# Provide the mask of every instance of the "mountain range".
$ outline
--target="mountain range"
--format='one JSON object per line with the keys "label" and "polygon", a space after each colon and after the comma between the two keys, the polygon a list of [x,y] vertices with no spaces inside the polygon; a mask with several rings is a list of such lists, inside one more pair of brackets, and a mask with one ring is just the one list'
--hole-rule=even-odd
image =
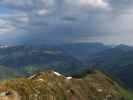
{"label": "mountain range", "polygon": [[101,43],[73,43],[71,44],[66,44],[53,46],[45,45],[36,45],[38,46],[32,45],[21,45],[7,46],[1,45],[0,48],[0,78],[2,79],[15,77],[22,76],[27,76],[31,75],[36,72],[43,70],[50,69],[55,70],[63,74],[68,75],[74,75],[82,72],[89,69],[99,69],[104,71],[116,78],[118,81],[119,79],[124,86],[132,90],[133,88],[132,84],[133,84],[132,74],[133,70],[132,66],[133,64],[133,48],[132,46],[124,45],[123,44],[115,46],[109,45],[105,45]]}

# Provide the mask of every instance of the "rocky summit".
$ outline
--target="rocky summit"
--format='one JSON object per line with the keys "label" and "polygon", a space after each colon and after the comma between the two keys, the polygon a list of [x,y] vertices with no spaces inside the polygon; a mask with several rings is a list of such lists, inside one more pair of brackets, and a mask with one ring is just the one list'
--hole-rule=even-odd
{"label": "rocky summit", "polygon": [[67,77],[57,72],[53,71],[47,71],[45,72],[41,72],[34,75],[30,77],[24,78],[18,78],[13,80],[9,80],[3,81],[0,83],[0,100],[128,100],[127,96],[124,94],[127,94],[123,91],[126,91],[120,87],[116,82],[112,81],[112,79],[106,75],[99,71],[94,71],[85,75],[82,77],[75,77],[67,76]]}

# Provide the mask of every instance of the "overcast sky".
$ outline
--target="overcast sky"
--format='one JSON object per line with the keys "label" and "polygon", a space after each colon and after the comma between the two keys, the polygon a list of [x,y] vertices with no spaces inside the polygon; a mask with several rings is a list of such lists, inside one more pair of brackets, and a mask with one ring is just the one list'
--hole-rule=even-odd
{"label": "overcast sky", "polygon": [[0,0],[0,43],[59,43],[82,42],[102,42],[112,44],[121,44],[119,43],[129,44],[133,45],[133,1],[131,0]]}

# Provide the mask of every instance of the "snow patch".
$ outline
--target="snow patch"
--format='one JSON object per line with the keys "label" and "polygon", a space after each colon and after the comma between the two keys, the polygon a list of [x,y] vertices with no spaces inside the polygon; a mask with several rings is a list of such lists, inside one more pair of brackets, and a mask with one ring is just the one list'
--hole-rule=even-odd
{"label": "snow patch", "polygon": [[73,78],[71,77],[66,77],[66,79],[70,80],[71,79]]}
{"label": "snow patch", "polygon": [[28,78],[28,79],[32,79],[36,78],[37,75],[33,75]]}
{"label": "snow patch", "polygon": [[61,76],[61,74],[57,72],[54,72],[55,75],[60,76]]}

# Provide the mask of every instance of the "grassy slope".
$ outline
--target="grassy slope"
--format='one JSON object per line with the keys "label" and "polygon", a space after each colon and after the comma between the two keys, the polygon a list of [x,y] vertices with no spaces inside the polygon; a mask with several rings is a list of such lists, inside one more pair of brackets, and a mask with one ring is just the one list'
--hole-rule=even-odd
{"label": "grassy slope", "polygon": [[[80,98],[82,100],[102,100],[106,98],[107,96],[111,94],[111,100],[131,100],[133,99],[133,95],[126,90],[122,88],[115,82],[109,77],[98,71],[93,72],[85,76],[81,79],[82,78],[74,78],[70,80],[66,80],[64,76],[58,76],[53,73],[53,71],[47,71],[49,72],[41,73],[40,73],[35,77],[31,79],[27,78],[21,78],[13,80],[8,80],[1,83],[9,89],[11,89],[16,91],[21,95],[22,99],[23,100],[35,100],[35,95],[40,96],[42,97],[48,95],[49,97],[50,98],[53,96],[57,99],[54,100],[70,100],[71,96],[74,95]],[[32,96],[32,98],[28,99],[24,99],[30,96]],[[40,100],[45,100],[43,99],[37,99]],[[51,99],[46,99],[47,100],[53,100]],[[1,84],[0,86],[1,88]],[[73,93],[74,91],[74,94]]]}

